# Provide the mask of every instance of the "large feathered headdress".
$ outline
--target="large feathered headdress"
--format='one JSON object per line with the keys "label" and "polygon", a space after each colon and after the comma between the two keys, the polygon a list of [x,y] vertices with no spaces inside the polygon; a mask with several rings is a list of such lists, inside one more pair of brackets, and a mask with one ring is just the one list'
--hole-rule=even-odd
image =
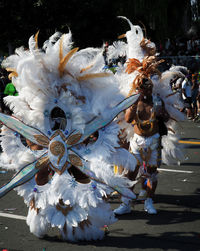
{"label": "large feathered headdress", "polygon": [[148,56],[143,59],[142,63],[137,59],[134,58],[129,60],[127,63],[126,73],[130,74],[136,71],[138,72],[138,73],[133,82],[132,87],[129,93],[130,96],[134,91],[135,93],[136,88],[139,88],[143,81],[141,81],[145,78],[149,79],[150,81],[151,75],[152,75],[156,74],[160,76],[161,74],[159,70],[157,69],[158,65],[164,61],[165,60],[159,60],[158,62],[155,56]]}

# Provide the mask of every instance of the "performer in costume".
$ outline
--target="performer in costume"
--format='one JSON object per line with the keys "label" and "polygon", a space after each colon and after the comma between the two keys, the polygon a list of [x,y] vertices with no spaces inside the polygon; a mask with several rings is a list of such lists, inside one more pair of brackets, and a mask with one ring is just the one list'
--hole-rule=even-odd
{"label": "performer in costume", "polygon": [[9,57],[3,62],[3,66],[10,72],[10,77],[19,95],[6,97],[5,101],[13,112],[13,117],[0,113],[0,120],[3,124],[1,135],[1,144],[3,151],[0,159],[2,167],[16,171],[15,176],[5,185],[0,188],[0,198],[14,188],[19,195],[23,197],[26,204],[29,208],[27,222],[32,233],[41,238],[48,233],[48,229],[52,227],[58,228],[63,239],[71,241],[103,239],[104,235],[103,226],[117,221],[110,206],[105,199],[115,190],[123,196],[134,199],[136,195],[128,189],[133,185],[131,181],[119,175],[114,175],[112,170],[113,160],[119,165],[126,159],[130,160],[126,167],[134,171],[136,160],[128,151],[121,149],[118,143],[118,135],[120,128],[114,119],[118,114],[132,105],[139,96],[134,95],[125,99],[121,93],[112,73],[103,72],[100,66],[104,64],[102,56],[98,56],[94,47],[78,51],[78,47],[72,49],[72,35],[70,31],[68,34],[55,33],[44,45],[42,49],[38,48],[38,34],[29,38],[29,51],[22,47],[17,49],[15,54]]}
{"label": "performer in costume", "polygon": [[[184,160],[184,156],[178,144],[179,136],[176,129],[176,121],[180,121],[185,119],[184,115],[179,110],[183,105],[178,94],[172,92],[170,85],[171,79],[177,75],[181,75],[180,71],[167,71],[161,74],[158,70],[158,66],[162,61],[156,60],[156,45],[144,37],[141,27],[137,25],[134,26],[126,17],[120,17],[128,21],[131,29],[119,38],[126,37],[128,43],[122,42],[116,42],[108,48],[108,56],[116,57],[125,52],[127,56],[127,61],[125,65],[119,66],[118,71],[114,74],[120,85],[121,92],[124,96],[128,96],[134,93],[141,93],[138,102],[126,111],[125,116],[121,113],[118,117],[118,121],[121,128],[122,136],[130,145],[130,150],[138,161],[138,165],[134,172],[128,172],[128,176],[130,180],[142,180],[142,185],[143,189],[139,195],[139,197],[146,193],[146,198],[144,208],[149,214],[156,214],[157,212],[153,205],[153,198],[157,184],[157,168],[161,163],[160,157],[162,151],[162,162],[168,164],[173,164]],[[114,210],[115,214],[122,214],[131,212],[131,200],[122,197],[122,203],[119,208]]]}
{"label": "performer in costume", "polygon": [[[137,169],[133,172],[128,172],[127,177],[132,180],[140,177],[142,185],[143,190],[147,191],[145,203],[145,209],[148,213],[153,214],[157,214],[156,210],[153,205],[153,198],[157,185],[157,168],[159,165],[160,160],[161,136],[167,134],[167,130],[163,122],[167,122],[169,119],[169,115],[165,109],[164,103],[161,98],[157,95],[152,95],[153,84],[150,78],[151,77],[148,71],[143,72],[137,76],[135,80],[135,90],[141,94],[140,97],[136,103],[125,111],[125,121],[132,124],[134,132],[134,136],[130,140],[130,150],[136,158],[138,162]],[[124,198],[123,203],[119,208],[114,210],[115,214],[127,213],[131,211],[130,199]],[[131,63],[127,65],[127,71],[132,67]],[[146,179],[148,179],[147,186],[145,183]],[[153,62],[147,62],[152,66]],[[146,60],[150,60],[148,57]]]}
{"label": "performer in costume", "polygon": [[[148,213],[152,214],[156,214],[156,210],[153,206],[153,199],[154,195],[157,185],[157,167],[159,166],[160,160],[161,136],[167,134],[167,131],[164,124],[160,124],[163,122],[167,122],[169,119],[169,115],[165,109],[163,101],[157,96],[152,96],[152,91],[153,85],[150,79],[146,78],[142,78],[140,86],[138,86],[138,91],[142,94],[138,103],[127,110],[125,114],[125,118],[126,122],[134,124],[134,136],[130,142],[130,149],[131,151],[138,161],[138,165],[133,175],[130,171],[128,174],[128,177],[135,180],[136,177],[140,176],[143,190],[147,191],[145,203],[145,209]],[[148,180],[147,184],[144,183]],[[114,211],[117,213],[117,210]]]}

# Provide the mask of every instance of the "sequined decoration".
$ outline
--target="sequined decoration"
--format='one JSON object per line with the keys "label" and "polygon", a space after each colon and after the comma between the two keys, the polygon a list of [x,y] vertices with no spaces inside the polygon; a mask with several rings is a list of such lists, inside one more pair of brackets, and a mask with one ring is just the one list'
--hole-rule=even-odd
{"label": "sequined decoration", "polygon": [[70,186],[74,188],[77,186],[77,183],[74,177],[73,176],[69,182]]}

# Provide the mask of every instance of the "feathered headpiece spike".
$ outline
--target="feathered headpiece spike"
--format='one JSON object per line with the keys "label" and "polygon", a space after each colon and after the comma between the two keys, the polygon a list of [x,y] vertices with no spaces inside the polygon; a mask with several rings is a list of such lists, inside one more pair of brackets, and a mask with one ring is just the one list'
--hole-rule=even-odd
{"label": "feathered headpiece spike", "polygon": [[15,69],[11,68],[6,68],[7,73],[8,72],[12,72],[8,75],[8,77],[11,81],[12,77],[18,77],[18,74]]}
{"label": "feathered headpiece spike", "polygon": [[126,37],[126,34],[121,34],[123,35],[119,35],[118,38],[118,39],[122,39],[122,38]]}
{"label": "feathered headpiece spike", "polygon": [[34,40],[35,38],[35,48],[38,49],[38,41],[39,29],[35,35]]}
{"label": "feathered headpiece spike", "polygon": [[[125,20],[129,23],[131,30],[133,30],[133,25],[130,21],[130,20],[123,16],[118,16],[116,17],[121,18]],[[123,35],[118,36],[118,39],[122,39],[122,38],[126,37],[126,34],[121,34]]]}
{"label": "feathered headpiece spike", "polygon": [[142,64],[138,59],[132,58],[134,59],[129,59],[128,63],[127,61],[127,65],[126,72],[129,74],[133,73],[131,72],[137,71],[145,75],[150,75],[156,73],[159,75],[160,75],[160,73],[157,69],[157,66],[161,63],[165,61],[163,60],[161,60],[157,61],[155,57],[156,56],[148,56],[143,59]]}
{"label": "feathered headpiece spike", "polygon": [[64,37],[62,36],[60,41],[59,56],[60,60],[58,68],[60,77],[62,77],[64,74],[64,69],[66,65],[70,59],[74,54],[75,53],[77,52],[79,48],[78,47],[73,49],[67,53],[67,54],[64,58],[63,55],[63,39]]}
{"label": "feathered headpiece spike", "polygon": [[142,24],[141,25],[143,26],[144,33],[144,37],[147,37],[147,33],[146,28],[142,21],[139,20],[138,22]]}
{"label": "feathered headpiece spike", "polygon": [[86,67],[81,69],[80,72],[81,73],[90,69],[95,65],[92,65],[94,64],[90,65]]}
{"label": "feathered headpiece spike", "polygon": [[92,73],[90,74],[86,74],[82,76],[77,77],[77,80],[80,81],[85,81],[86,80],[95,78],[108,77],[114,74],[110,73]]}
{"label": "feathered headpiece spike", "polygon": [[125,20],[129,23],[131,30],[132,30],[134,26],[133,25],[129,19],[123,16],[118,16],[116,17],[121,18]]}

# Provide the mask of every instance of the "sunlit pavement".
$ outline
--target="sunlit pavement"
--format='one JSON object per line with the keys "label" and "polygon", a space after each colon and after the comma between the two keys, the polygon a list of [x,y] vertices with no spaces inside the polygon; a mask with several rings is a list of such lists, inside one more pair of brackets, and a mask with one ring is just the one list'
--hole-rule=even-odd
{"label": "sunlit pavement", "polygon": [[[162,165],[159,174],[159,182],[155,199],[155,206],[158,212],[158,215],[148,215],[143,209],[143,202],[135,204],[130,214],[120,216],[118,222],[109,227],[109,233],[102,241],[97,241],[74,243],[69,243],[60,241],[57,230],[52,231],[43,239],[39,239],[31,234],[25,220],[28,209],[24,204],[22,198],[18,196],[14,190],[0,200],[0,251],[3,250],[43,251],[68,250],[72,251],[83,250],[167,250],[200,250],[200,132],[200,122],[186,122],[181,124],[181,136],[180,143],[184,148],[186,155],[186,159],[184,163],[178,163],[173,166]],[[0,185],[5,184],[13,174],[9,172],[4,173],[0,172]],[[119,206],[120,202],[118,198],[114,198],[109,200],[113,209]],[[139,185],[137,185],[136,192],[139,190]]]}

